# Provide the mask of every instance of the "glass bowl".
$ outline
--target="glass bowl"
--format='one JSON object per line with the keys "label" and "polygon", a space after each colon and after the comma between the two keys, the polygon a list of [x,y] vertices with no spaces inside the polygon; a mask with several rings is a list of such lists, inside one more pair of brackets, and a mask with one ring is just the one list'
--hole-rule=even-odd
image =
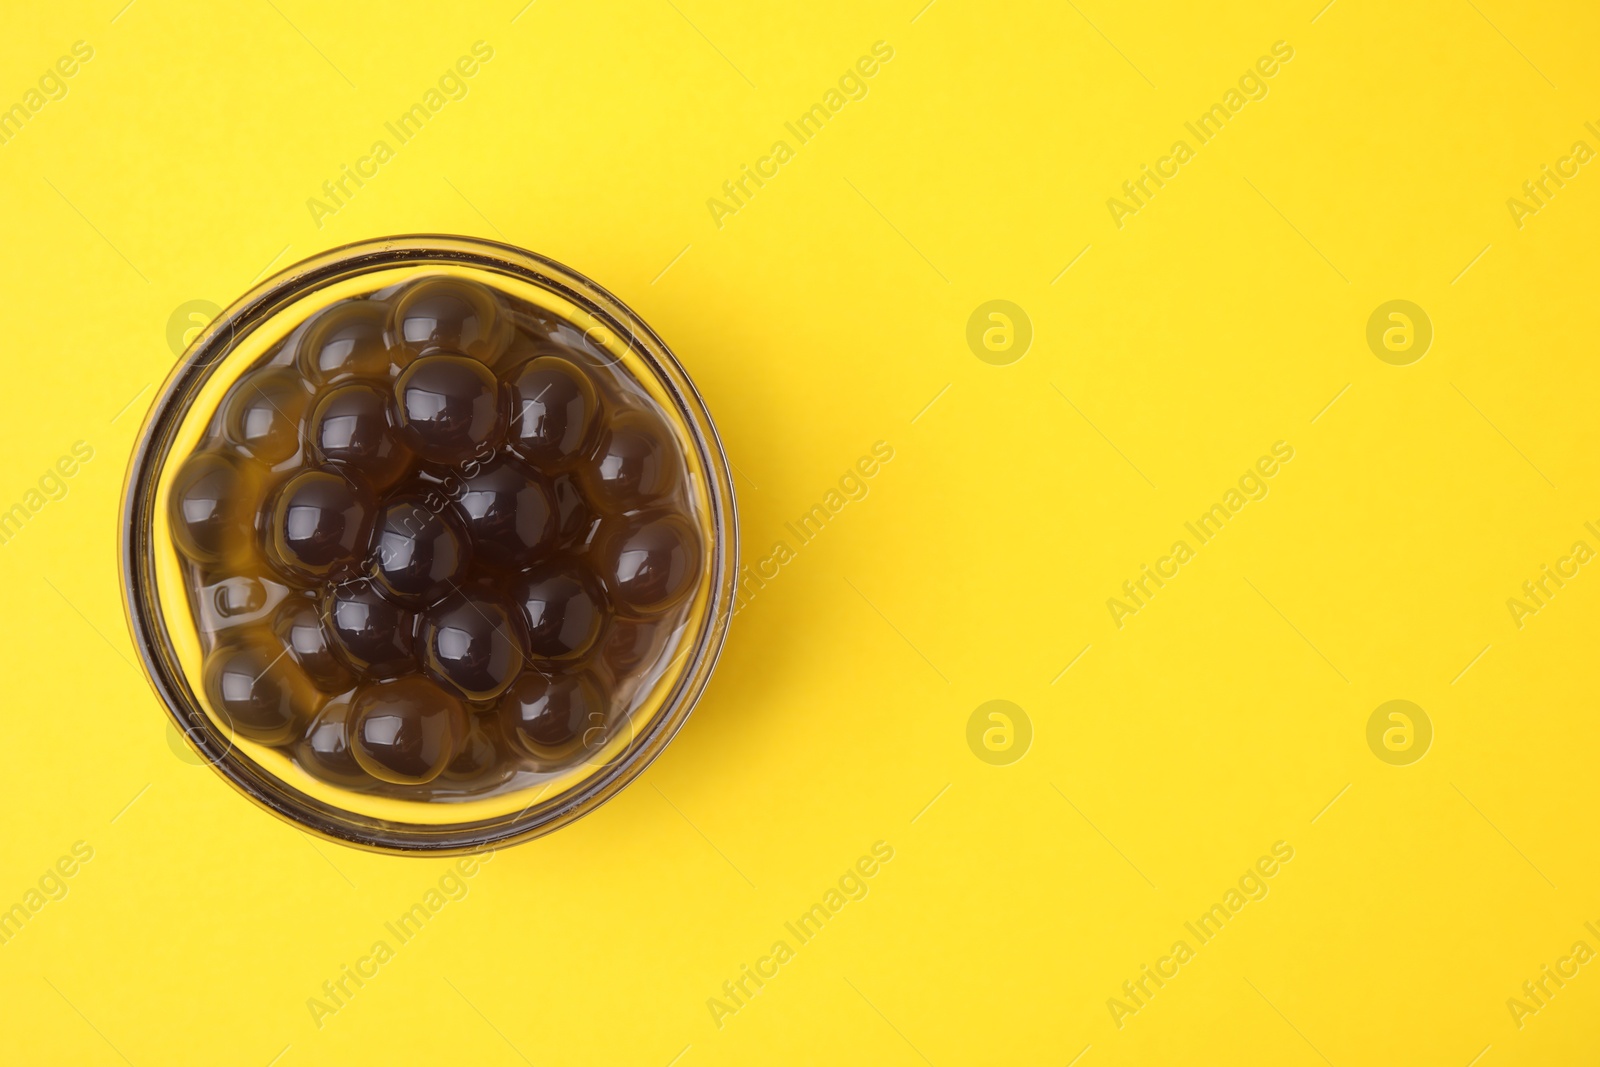
{"label": "glass bowl", "polygon": [[[736,512],[728,463],[702,399],[673,355],[643,321],[607,291],[561,264],[512,246],[457,236],[416,234],[339,247],[286,269],[239,298],[200,333],[172,371],[141,430],[125,486],[120,564],[130,630],[147,676],[178,730],[205,761],[253,802],[318,836],[378,852],[450,854],[501,846],[549,832],[594,809],[636,777],[679,731],[708,681],[731,620],[736,576]],[[353,301],[398,302],[428,279],[473,283],[492,291],[511,345],[548,342],[589,370],[624,410],[644,409],[658,418],[681,456],[681,477],[673,498],[698,536],[698,570],[657,640],[623,669],[606,660],[605,721],[547,760],[518,748],[494,778],[455,788],[442,780],[425,790],[378,780],[336,781],[302,757],[309,732],[327,719],[355,723],[359,686],[338,696],[319,691],[292,715],[292,734],[265,739],[222,710],[206,668],[231,632],[265,633],[294,596],[325,605],[334,592],[298,591],[291,580],[264,566],[261,578],[196,563],[191,539],[180,548],[172,512],[174,493],[189,493],[185,462],[211,447],[231,448],[238,464],[260,463],[261,503],[248,499],[252,536],[283,551],[262,526],[283,513],[285,469],[326,460],[322,442],[309,443],[311,415],[293,414],[295,457],[278,463],[252,443],[249,416],[241,424],[234,398],[267,372],[299,383],[308,414],[331,387],[302,353],[324,345],[318,315],[332,320]],[[392,351],[405,348],[415,315],[392,313],[382,335]],[[467,723],[500,723],[491,705],[463,700]],[[591,546],[605,524],[598,518],[580,545]],[[310,628],[333,625],[325,607]],[[443,744],[465,744],[460,728]],[[387,373],[402,376],[406,362],[396,362]],[[482,577],[486,597],[498,582]]]}

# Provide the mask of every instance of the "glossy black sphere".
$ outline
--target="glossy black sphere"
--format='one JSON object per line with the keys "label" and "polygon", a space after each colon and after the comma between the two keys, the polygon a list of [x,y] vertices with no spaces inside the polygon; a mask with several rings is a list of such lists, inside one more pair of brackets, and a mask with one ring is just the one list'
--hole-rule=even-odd
{"label": "glossy black sphere", "polygon": [[656,615],[681,601],[691,592],[700,573],[701,557],[699,535],[689,523],[677,514],[660,513],[607,520],[616,524],[601,531],[595,564],[616,608],[637,615]]}
{"label": "glossy black sphere", "polygon": [[354,685],[355,677],[335,651],[317,601],[308,596],[292,594],[279,605],[274,614],[273,629],[290,656],[325,694],[343,693]]}
{"label": "glossy black sphere", "polygon": [[675,488],[679,480],[679,457],[667,428],[657,416],[641,410],[630,410],[620,413],[602,429],[600,443],[592,459],[581,468],[587,493],[602,506],[615,510],[628,510],[643,507],[664,497]]}
{"label": "glossy black sphere", "polygon": [[466,730],[466,711],[456,698],[424,678],[414,675],[363,686],[353,697],[350,715],[350,743],[358,764],[369,774],[383,781],[404,785],[422,785],[436,778],[455,757]]}
{"label": "glossy black sphere", "polygon": [[374,538],[373,573],[388,594],[399,602],[418,607],[431,603],[450,591],[466,572],[473,551],[471,543],[457,518],[448,509],[434,510],[419,496],[407,495],[391,501],[380,511]]}
{"label": "glossy black sphere", "polygon": [[296,361],[307,379],[318,385],[337,382],[352,377],[385,380],[393,370],[395,359],[386,345],[385,332],[390,310],[385,303],[367,300],[352,300],[337,304],[323,312],[311,325],[301,341]]}
{"label": "glossy black sphere", "polygon": [[585,671],[551,676],[529,671],[520,676],[504,695],[500,704],[502,725],[523,751],[536,757],[552,758],[566,754],[563,750],[575,744],[592,750],[603,744],[606,730],[607,704],[597,680]]}
{"label": "glossy black sphere", "polygon": [[380,490],[394,483],[409,469],[414,457],[403,441],[391,418],[392,393],[388,387],[361,381],[342,385],[329,391],[315,404],[309,424],[309,438],[314,456],[324,464],[341,467],[358,472],[369,485]]}
{"label": "glossy black sphere", "polygon": [[262,744],[279,745],[292,740],[318,708],[321,697],[299,666],[283,654],[282,646],[268,635],[252,634],[219,645],[205,660],[201,687],[222,723],[242,736]]}
{"label": "glossy black sphere", "polygon": [[286,367],[268,367],[252,372],[233,387],[226,402],[225,421],[230,438],[257,458],[270,465],[286,460],[299,450],[302,422],[310,396],[300,376],[294,369]]}
{"label": "glossy black sphere", "polygon": [[457,355],[433,355],[417,359],[400,375],[395,388],[401,433],[413,451],[430,462],[453,465],[475,458],[484,459],[492,452],[504,422],[500,404],[499,385],[493,374],[480,361]]}
{"label": "glossy black sphere", "polygon": [[536,464],[558,464],[587,455],[594,445],[600,422],[600,401],[593,381],[576,363],[557,355],[543,355],[526,362],[508,380],[508,390],[510,398],[508,444],[525,459]]}
{"label": "glossy black sphere", "polygon": [[370,784],[372,780],[356,759],[350,744],[349,727],[350,703],[341,700],[328,703],[295,747],[294,752],[297,762],[309,773],[326,782],[347,787],[353,787]]}
{"label": "glossy black sphere", "polygon": [[490,565],[504,569],[518,569],[530,565],[553,546],[556,533],[556,513],[551,491],[543,478],[514,460],[503,458],[494,461],[461,483],[453,501],[455,511],[463,519],[478,558]]}
{"label": "glossy black sphere", "polygon": [[396,302],[393,331],[398,343],[411,353],[424,356],[439,352],[465,354],[485,363],[493,363],[508,342],[510,327],[493,292],[484,286],[463,279],[436,277],[421,280],[404,291]]}
{"label": "glossy black sphere", "polygon": [[289,574],[302,579],[339,579],[359,572],[370,544],[375,508],[370,492],[339,474],[330,471],[302,470],[286,482],[275,498],[269,525],[271,555]]}
{"label": "glossy black sphere", "polygon": [[450,596],[423,613],[418,639],[424,670],[437,681],[457,691],[468,700],[483,701],[497,698],[523,669],[525,658],[522,622],[514,609],[486,590]]}
{"label": "glossy black sphere", "polygon": [[535,659],[562,660],[580,657],[593,646],[601,630],[607,609],[604,596],[591,574],[580,563],[557,564],[542,565],[520,577],[513,587],[513,595],[521,610],[529,639],[528,648]]}
{"label": "glossy black sphere", "polygon": [[384,596],[372,580],[362,579],[334,587],[325,594],[322,605],[322,614],[334,647],[344,661],[361,674],[376,677],[394,676],[415,669],[414,646],[416,618],[413,613]]}
{"label": "glossy black sphere", "polygon": [[190,456],[179,470],[171,488],[169,515],[173,536],[180,551],[191,560],[201,563],[218,563],[237,553],[250,537],[258,479],[250,476],[242,465],[218,452],[204,451]]}

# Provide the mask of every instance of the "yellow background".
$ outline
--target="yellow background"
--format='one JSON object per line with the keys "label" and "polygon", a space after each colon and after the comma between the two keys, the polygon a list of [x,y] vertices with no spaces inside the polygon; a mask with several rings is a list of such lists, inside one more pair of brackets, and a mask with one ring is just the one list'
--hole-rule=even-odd
{"label": "yellow background", "polygon": [[[10,507],[80,439],[96,454],[0,553],[8,707],[0,907],[10,907],[78,840],[95,854],[0,952],[0,1059],[16,1063],[890,1063],[1570,1064],[1591,1061],[1600,1029],[1600,964],[1590,962],[1519,1029],[1505,1003],[1600,925],[1593,641],[1600,588],[1592,563],[1518,629],[1505,603],[1600,521],[1593,324],[1600,181],[1592,162],[1519,230],[1505,203],[1600,120],[1595,13],[1579,4],[1333,2],[1207,5],[827,3],[776,7],[697,0],[409,5],[106,3],[11,5],[0,45],[0,106],[10,106],[78,39],[96,53],[0,152],[6,239],[0,507]],[[227,304],[262,274],[344,241],[422,230],[498,237],[564,261],[612,290],[659,330],[701,388],[737,469],[743,555],[756,561],[879,440],[895,457],[740,613],[705,699],[664,757],[617,799],[565,831],[501,853],[320,1030],[305,1003],[440,881],[450,861],[386,858],[309,840],[177,753],[126,637],[116,573],[119,493],[138,425],[169,368],[168,317],[189,300]],[[1296,51],[1254,100],[1121,230],[1105,205],[1280,39]],[[1136,615],[1115,626],[1106,604],[1280,439],[1296,457]],[[495,57],[320,229],[305,204],[480,39]],[[882,39],[895,58],[720,229],[705,204]],[[879,840],[895,858],[720,1029],[706,1006]],[[1121,1029],[1106,1006],[1279,840],[1295,857]],[[1419,363],[1391,367],[1366,346],[1367,317],[1393,298],[1424,307],[1436,337]],[[1436,735],[1421,761],[1393,767],[1367,748],[1367,718],[1390,698],[1418,703]],[[967,317],[991,298],[1023,307],[1035,337],[1021,360],[994,367],[967,348]],[[968,717],[994,698],[1021,706],[1034,734],[1022,760],[994,767],[967,747]]]}

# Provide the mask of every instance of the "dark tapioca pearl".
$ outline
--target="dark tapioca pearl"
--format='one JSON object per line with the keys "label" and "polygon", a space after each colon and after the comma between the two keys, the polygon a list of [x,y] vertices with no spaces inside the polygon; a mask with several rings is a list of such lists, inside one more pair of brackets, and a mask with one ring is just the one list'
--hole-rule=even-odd
{"label": "dark tapioca pearl", "polygon": [[282,745],[299,735],[323,699],[299,665],[283,654],[283,646],[266,633],[245,633],[219,646],[205,659],[201,686],[220,722],[245,738],[268,745]]}
{"label": "dark tapioca pearl", "polygon": [[515,461],[505,457],[492,462],[477,473],[462,480],[453,499],[455,511],[464,521],[478,558],[501,569],[518,569],[528,566],[554,545],[556,531],[556,512],[550,489],[542,477]]}
{"label": "dark tapioca pearl", "polygon": [[362,380],[331,389],[314,407],[309,426],[309,438],[314,456],[323,463],[357,470],[369,484],[380,490],[394,483],[410,469],[414,456],[401,439],[391,417],[392,390]]}
{"label": "dark tapioca pearl", "polygon": [[326,704],[302,739],[294,747],[294,755],[300,766],[315,777],[331,784],[353,787],[371,784],[372,780],[356,759],[350,743],[349,726],[350,704],[342,699]]}
{"label": "dark tapioca pearl", "polygon": [[225,422],[231,439],[255,457],[270,465],[279,463],[295,454],[299,450],[302,422],[310,396],[300,376],[289,367],[255,370],[231,388],[226,404]]}
{"label": "dark tapioca pearl", "polygon": [[555,355],[547,355],[528,360],[507,381],[510,400],[508,442],[511,448],[528,461],[540,465],[561,463],[584,457],[593,448],[600,423],[600,403],[595,386],[588,374],[572,361]]}
{"label": "dark tapioca pearl", "polygon": [[499,776],[498,772],[504,764],[504,751],[507,747],[497,715],[469,714],[466,733],[456,756],[441,774],[441,778],[454,782],[481,785]]}
{"label": "dark tapioca pearl", "polygon": [[396,353],[391,353],[384,338],[390,309],[383,302],[364,300],[348,300],[330,307],[313,322],[302,339],[297,354],[297,362],[302,374],[309,380],[318,385],[338,382],[347,378],[386,379],[394,369]]}
{"label": "dark tapioca pearl", "polygon": [[557,543],[561,548],[576,549],[586,546],[599,519],[586,499],[575,477],[564,473],[555,476],[551,481],[552,495],[555,502],[557,529]]}
{"label": "dark tapioca pearl", "polygon": [[237,462],[218,452],[202,451],[190,456],[179,470],[172,485],[169,500],[169,519],[174,540],[182,554],[195,562],[213,564],[231,558],[247,545],[260,489],[260,481],[253,464]]}
{"label": "dark tapioca pearl", "polygon": [[317,470],[301,470],[285,483],[275,498],[268,527],[270,556],[289,573],[302,579],[340,579],[358,573],[370,545],[375,508],[371,493],[342,474]]}
{"label": "dark tapioca pearl", "polygon": [[333,694],[347,691],[356,682],[353,674],[334,651],[333,644],[316,601],[308,596],[293,593],[276,610],[273,623],[274,631],[292,658],[297,662],[311,680],[325,693]]}
{"label": "dark tapioca pearl", "polygon": [[600,632],[607,610],[604,596],[589,571],[581,563],[569,562],[542,565],[524,574],[513,587],[513,596],[520,607],[529,638],[529,650],[535,659],[568,660],[581,656],[593,646]]}
{"label": "dark tapioca pearl", "polygon": [[665,637],[663,624],[613,617],[602,640],[599,661],[612,678],[619,682],[630,678],[652,665],[658,657]]}
{"label": "dark tapioca pearl", "polygon": [[445,595],[465,575],[472,553],[472,545],[455,515],[447,509],[436,510],[422,496],[406,495],[388,502],[379,514],[374,541],[373,564],[375,577],[394,600],[421,608]]}
{"label": "dark tapioca pearl", "polygon": [[515,681],[501,700],[500,713],[502,726],[518,748],[535,758],[550,759],[569,755],[574,748],[597,748],[604,742],[608,704],[598,680],[587,671],[548,675],[528,670]]}
{"label": "dark tapioca pearl", "polygon": [[356,761],[370,776],[399,785],[421,785],[434,780],[455,757],[466,731],[466,712],[459,700],[424,678],[416,675],[368,684],[357,691],[351,705],[349,736]]}
{"label": "dark tapioca pearl", "polygon": [[415,355],[424,356],[442,352],[467,354],[486,364],[493,364],[510,339],[510,323],[505,317],[493,292],[484,286],[463,279],[437,277],[420,280],[406,289],[396,301],[393,320],[393,333],[399,345]]}
{"label": "dark tapioca pearl", "polygon": [[664,497],[675,488],[679,480],[677,451],[667,428],[657,416],[639,409],[620,412],[602,431],[600,443],[592,459],[580,468],[584,486],[592,498],[611,510],[629,510],[645,506]]}
{"label": "dark tapioca pearl", "polygon": [[454,594],[423,613],[419,635],[423,668],[434,679],[471,700],[486,701],[498,697],[525,666],[523,625],[514,607],[503,603],[497,595],[482,589],[466,594]]}
{"label": "dark tapioca pearl", "polygon": [[504,422],[499,399],[499,385],[493,374],[481,362],[458,355],[433,355],[417,359],[402,374],[396,383],[399,425],[404,439],[419,456],[431,462],[452,465],[491,454]]}
{"label": "dark tapioca pearl", "polygon": [[599,535],[596,566],[618,610],[637,615],[657,615],[683,600],[693,589],[702,569],[699,533],[682,517],[671,513],[657,513],[607,520],[612,524]]}
{"label": "dark tapioca pearl", "polygon": [[322,615],[334,649],[358,674],[381,677],[398,675],[415,669],[414,645],[416,618],[414,614],[385,597],[371,580],[362,579],[334,587],[325,594],[322,604]]}

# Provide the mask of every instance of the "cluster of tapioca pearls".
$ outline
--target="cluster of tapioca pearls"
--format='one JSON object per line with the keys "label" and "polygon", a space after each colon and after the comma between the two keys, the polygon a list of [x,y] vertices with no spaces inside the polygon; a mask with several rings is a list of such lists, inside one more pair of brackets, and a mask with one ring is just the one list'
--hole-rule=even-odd
{"label": "cluster of tapioca pearls", "polygon": [[442,275],[328,308],[230,387],[208,436],[172,481],[169,516],[208,650],[200,684],[211,705],[241,737],[286,749],[309,772],[340,785],[422,787],[442,777],[460,792],[494,784],[517,766],[556,767],[597,744],[615,721],[613,699],[621,684],[661,653],[700,575],[701,541],[686,504],[686,462],[674,435],[640,388],[572,346],[573,327],[475,283]]}

